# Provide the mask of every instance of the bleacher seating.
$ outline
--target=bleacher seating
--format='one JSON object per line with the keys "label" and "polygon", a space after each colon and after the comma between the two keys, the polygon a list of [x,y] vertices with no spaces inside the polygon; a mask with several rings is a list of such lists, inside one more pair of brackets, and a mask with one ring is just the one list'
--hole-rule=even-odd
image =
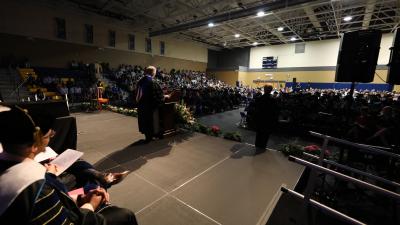
{"label": "bleacher seating", "polygon": [[78,70],[74,70],[59,68],[36,67],[34,68],[19,68],[18,72],[22,80],[26,82],[25,85],[28,91],[33,95],[37,94],[39,92],[43,93],[46,98],[54,100],[62,99],[64,93],[60,93],[59,86],[65,87],[78,86],[82,89],[88,87],[90,84],[90,80],[85,71]]}

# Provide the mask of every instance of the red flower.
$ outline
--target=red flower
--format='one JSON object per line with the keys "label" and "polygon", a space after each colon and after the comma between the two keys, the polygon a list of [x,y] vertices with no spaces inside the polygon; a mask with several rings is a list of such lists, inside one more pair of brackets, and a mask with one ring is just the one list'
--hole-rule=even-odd
{"label": "red flower", "polygon": [[211,131],[214,133],[216,133],[220,132],[220,128],[218,126],[214,125],[211,127]]}
{"label": "red flower", "polygon": [[304,147],[304,150],[310,152],[318,151],[321,150],[319,146],[315,145],[311,145]]}
{"label": "red flower", "polygon": [[[304,151],[316,154],[320,154],[321,149],[322,150],[319,146],[315,145],[308,145],[310,146],[305,146],[304,149]],[[325,155],[329,156],[330,154],[331,156],[331,152],[327,149],[326,151],[325,149]]]}

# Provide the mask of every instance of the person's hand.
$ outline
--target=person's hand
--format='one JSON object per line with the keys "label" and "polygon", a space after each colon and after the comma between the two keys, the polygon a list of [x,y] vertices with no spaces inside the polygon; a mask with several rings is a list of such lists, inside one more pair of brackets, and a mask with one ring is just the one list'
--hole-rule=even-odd
{"label": "person's hand", "polygon": [[48,173],[52,173],[52,174],[56,175],[59,170],[59,167],[55,164],[51,164],[47,163],[43,166],[45,166]]}
{"label": "person's hand", "polygon": [[109,194],[102,188],[98,187],[97,189],[94,189],[90,191],[86,194],[82,196],[81,195],[81,200],[80,205],[82,205],[88,203],[91,205],[95,211],[100,205],[104,203],[108,204],[110,199],[109,198]]}
{"label": "person's hand", "polygon": [[103,197],[102,198],[102,203],[104,203],[108,204],[110,201],[110,197],[108,192],[104,189],[100,187],[99,187],[96,189],[91,191],[94,191],[95,195]]}

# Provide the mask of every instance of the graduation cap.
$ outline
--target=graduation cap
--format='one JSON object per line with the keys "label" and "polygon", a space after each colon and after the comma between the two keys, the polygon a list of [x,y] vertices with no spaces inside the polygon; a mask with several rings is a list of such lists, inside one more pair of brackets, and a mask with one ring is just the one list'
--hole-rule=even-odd
{"label": "graduation cap", "polygon": [[44,136],[51,128],[52,130],[56,119],[55,118],[55,117],[49,114],[44,113],[40,112],[39,112],[30,113],[30,114],[36,126],[40,127],[40,129]]}
{"label": "graduation cap", "polygon": [[39,129],[35,124],[32,119],[27,112],[21,108],[17,106],[6,107],[4,106],[0,106],[0,142],[6,144],[4,143],[11,144],[33,144],[35,141],[35,133],[37,133]]}

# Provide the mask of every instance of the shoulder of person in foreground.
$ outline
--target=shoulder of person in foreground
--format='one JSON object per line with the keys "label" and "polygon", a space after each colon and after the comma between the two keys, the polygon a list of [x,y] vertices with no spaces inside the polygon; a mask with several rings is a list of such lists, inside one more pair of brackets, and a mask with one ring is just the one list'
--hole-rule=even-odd
{"label": "shoulder of person in foreground", "polygon": [[40,180],[33,183],[27,187],[21,192],[7,209],[0,217],[0,224],[10,224],[8,223],[17,224],[27,224],[30,222],[35,200],[38,196],[38,194],[43,186],[45,181],[44,180]]}
{"label": "shoulder of person in foreground", "polygon": [[96,213],[91,210],[83,208],[78,208],[74,200],[69,197],[68,194],[50,185],[46,182],[43,187],[41,192],[34,204],[35,204],[32,213],[31,219],[31,223],[36,224],[65,224],[76,223],[84,225],[105,225],[105,221],[104,217],[100,214]]}

